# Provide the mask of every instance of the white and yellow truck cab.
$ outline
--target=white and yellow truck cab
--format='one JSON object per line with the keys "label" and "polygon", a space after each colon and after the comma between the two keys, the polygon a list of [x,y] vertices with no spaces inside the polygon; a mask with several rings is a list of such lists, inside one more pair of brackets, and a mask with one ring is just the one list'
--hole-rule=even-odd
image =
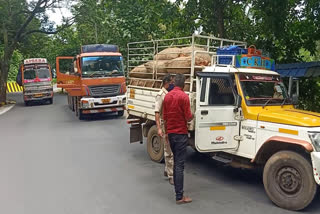
{"label": "white and yellow truck cab", "polygon": [[[313,201],[320,183],[320,114],[294,108],[298,97],[289,97],[285,87],[278,73],[274,71],[274,60],[263,56],[252,48],[245,48],[247,43],[211,37],[192,35],[189,43],[183,43],[180,38],[170,40],[170,45],[177,44],[184,44],[191,47],[191,60],[189,74],[185,74],[189,80],[189,86],[185,92],[189,95],[192,111],[195,117],[189,124],[189,143],[197,152],[206,153],[216,160],[221,161],[235,167],[248,168],[263,168],[263,181],[266,192],[271,201],[280,207],[291,210],[300,210],[305,208]],[[160,163],[163,159],[163,148],[157,132],[154,115],[154,99],[162,85],[148,84],[149,79],[135,78],[130,78],[127,94],[128,123],[131,124],[130,131],[130,142],[143,142],[143,136],[147,138],[147,147],[150,158]],[[148,43],[144,42],[138,43],[140,49],[145,44],[146,51],[153,47],[153,60],[160,51],[158,47],[169,48],[162,44],[168,40],[156,40]],[[195,65],[199,54],[210,54],[211,62],[205,67]],[[227,44],[235,45],[242,51],[236,52],[220,51],[228,49]],[[137,43],[130,43],[128,52],[133,54]],[[153,80],[159,83],[157,70],[153,70]],[[145,85],[136,82],[146,81]],[[228,62],[222,65],[221,61]]]}

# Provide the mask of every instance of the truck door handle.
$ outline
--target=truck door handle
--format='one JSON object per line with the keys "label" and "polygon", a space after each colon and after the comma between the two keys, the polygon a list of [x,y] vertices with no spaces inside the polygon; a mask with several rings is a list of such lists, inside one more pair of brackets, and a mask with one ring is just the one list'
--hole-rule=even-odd
{"label": "truck door handle", "polygon": [[201,113],[201,115],[208,115],[208,110],[202,110]]}

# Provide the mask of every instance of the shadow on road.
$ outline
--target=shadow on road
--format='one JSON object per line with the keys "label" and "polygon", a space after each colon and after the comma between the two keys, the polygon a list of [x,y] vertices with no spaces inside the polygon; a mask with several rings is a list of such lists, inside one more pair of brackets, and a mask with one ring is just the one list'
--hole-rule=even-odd
{"label": "shadow on road", "polygon": [[[188,168],[188,172],[198,176],[204,177],[217,183],[222,183],[238,192],[242,195],[244,195],[257,203],[270,203],[270,206],[276,206],[268,198],[264,190],[263,181],[263,169],[257,169],[253,170],[236,168],[224,164],[212,159],[207,155],[193,151],[195,150],[188,150],[188,155],[186,164]],[[319,196],[319,190],[312,204],[303,211],[305,213],[312,213],[320,209]],[[257,194],[253,194],[256,193],[261,194],[262,197],[257,197]]]}
{"label": "shadow on road", "polygon": [[93,114],[83,115],[83,119],[80,121],[86,122],[93,121],[110,120],[118,119],[122,119],[125,117],[123,116],[119,116],[115,113],[101,113],[97,114]]}

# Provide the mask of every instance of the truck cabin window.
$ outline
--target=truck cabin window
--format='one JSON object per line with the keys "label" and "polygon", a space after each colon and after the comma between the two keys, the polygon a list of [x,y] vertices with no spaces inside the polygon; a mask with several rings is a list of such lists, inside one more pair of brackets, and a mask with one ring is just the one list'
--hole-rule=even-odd
{"label": "truck cabin window", "polygon": [[257,106],[275,105],[290,104],[291,102],[289,98],[285,87],[278,75],[271,75],[249,74],[242,74],[239,76],[241,85],[245,100],[248,105],[259,105]]}
{"label": "truck cabin window", "polygon": [[209,99],[208,101],[209,105],[235,105],[235,98],[234,93],[233,86],[230,79],[225,77],[215,77],[210,79],[209,90]]}
{"label": "truck cabin window", "polygon": [[85,77],[89,78],[96,77],[105,77],[118,76],[122,76],[124,75],[123,68],[123,64],[122,57],[120,56],[97,56],[93,57],[83,57],[81,61],[82,72],[82,76]]}
{"label": "truck cabin window", "polygon": [[37,70],[37,72],[38,78],[43,79],[47,79],[51,77],[50,74],[50,73],[49,69],[45,68],[41,68]]}
{"label": "truck cabin window", "polygon": [[36,71],[33,69],[27,69],[29,70],[25,70],[24,73],[24,79],[28,80],[32,80],[36,78]]}

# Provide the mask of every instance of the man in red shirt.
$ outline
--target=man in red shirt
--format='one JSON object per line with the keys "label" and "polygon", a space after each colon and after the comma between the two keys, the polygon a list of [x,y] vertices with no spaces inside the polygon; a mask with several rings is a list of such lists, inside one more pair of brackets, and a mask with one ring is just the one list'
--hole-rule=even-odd
{"label": "man in red shirt", "polygon": [[166,95],[163,104],[163,117],[168,135],[171,149],[173,153],[174,159],[174,171],[173,176],[176,195],[176,203],[180,204],[193,202],[191,198],[183,195],[184,175],[184,165],[186,154],[186,150],[188,142],[188,130],[187,123],[192,120],[193,116],[191,112],[190,105],[189,97],[183,90],[185,82],[185,76],[181,74],[177,74],[175,78],[175,88]]}

